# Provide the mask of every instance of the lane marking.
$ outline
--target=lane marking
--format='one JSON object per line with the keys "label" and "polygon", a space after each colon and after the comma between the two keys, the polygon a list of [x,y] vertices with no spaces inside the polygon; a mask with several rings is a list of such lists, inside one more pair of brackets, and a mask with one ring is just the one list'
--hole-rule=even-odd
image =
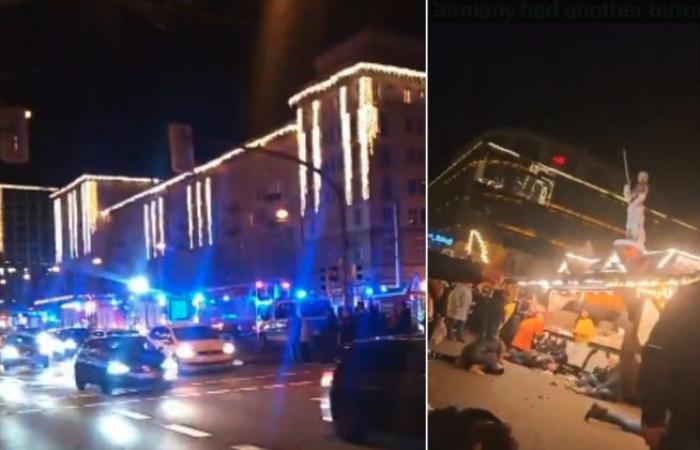
{"label": "lane marking", "polygon": [[94,403],[90,403],[82,405],[84,407],[95,407],[108,405],[111,403],[109,402],[98,402]]}
{"label": "lane marking", "polygon": [[283,388],[284,386],[284,384],[274,384],[270,385],[267,385],[263,386],[263,389],[270,390],[270,389],[274,389]]}
{"label": "lane marking", "polygon": [[78,394],[74,396],[77,398],[85,398],[92,397],[96,397],[99,395],[92,393],[88,394]]}
{"label": "lane marking", "polygon": [[114,409],[113,412],[122,416],[137,420],[147,420],[152,418],[152,417],[141,413],[129,410],[123,409]]}
{"label": "lane marking", "polygon": [[222,389],[218,390],[206,391],[207,394],[219,394],[226,393],[232,391],[229,389]]}
{"label": "lane marking", "polygon": [[253,391],[257,391],[259,387],[255,386],[250,386],[252,387],[243,387],[236,389],[236,391],[245,392]]}
{"label": "lane marking", "polygon": [[179,433],[193,437],[198,438],[202,438],[211,436],[211,434],[204,431],[182,425],[176,424],[170,424],[163,426],[163,428]]}
{"label": "lane marking", "polygon": [[311,401],[316,402],[323,402],[324,399],[319,397],[312,397],[308,399]]}
{"label": "lane marking", "polygon": [[132,399],[127,399],[114,401],[115,404],[123,404],[132,403],[136,403],[140,401],[140,399],[134,398]]}
{"label": "lane marking", "polygon": [[300,381],[296,382],[289,382],[288,385],[291,386],[304,386],[314,384],[314,382],[310,381]]}
{"label": "lane marking", "polygon": [[27,409],[25,410],[20,410],[15,412],[15,414],[26,414],[39,413],[43,411],[40,409]]}
{"label": "lane marking", "polygon": [[251,445],[235,445],[231,447],[231,450],[267,450],[265,449],[257,446]]}

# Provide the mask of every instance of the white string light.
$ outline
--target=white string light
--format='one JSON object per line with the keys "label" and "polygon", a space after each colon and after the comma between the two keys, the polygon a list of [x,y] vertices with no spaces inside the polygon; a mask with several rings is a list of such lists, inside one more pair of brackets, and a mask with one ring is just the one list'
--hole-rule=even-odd
{"label": "white string light", "polygon": [[208,243],[210,246],[213,245],[213,239],[212,226],[213,228],[212,219],[212,206],[211,199],[212,201],[211,184],[211,177],[207,177],[205,180],[205,203],[207,223],[207,227]]}
{"label": "white string light", "polygon": [[186,196],[187,194],[187,208],[188,224],[188,228],[189,248],[192,249],[194,248],[193,225],[192,197],[192,187],[190,183],[187,187]]}
{"label": "white string light", "polygon": [[157,249],[159,241],[158,236],[158,232],[159,226],[157,216],[157,201],[153,199],[150,203],[150,215],[151,237],[152,235],[151,244],[151,248],[150,253],[152,253],[153,257],[158,257],[158,251]]}
{"label": "white string light", "polygon": [[150,223],[149,204],[145,203],[143,206],[144,218],[144,234],[146,251],[146,255],[147,259],[151,259],[151,244],[150,235],[151,237],[150,228]]}
{"label": "white string light", "polygon": [[165,254],[166,244],[164,229],[164,200],[162,196],[158,198],[158,225],[160,237],[159,243],[155,247],[162,257]]}
{"label": "white string light", "polygon": [[[57,198],[53,200],[54,224],[54,234],[55,256],[55,261],[57,264],[62,262],[63,258],[63,243],[62,216],[61,199]],[[1,215],[1,208],[0,213]]]}
{"label": "white string light", "polygon": [[[322,164],[321,142],[320,115],[320,101],[315,99],[312,103],[312,128],[311,132],[312,142],[312,159],[314,167],[318,170],[321,170]],[[320,200],[322,181],[320,173],[314,171],[313,176],[314,209],[317,213],[320,206]]]}
{"label": "white string light", "polygon": [[347,86],[341,86],[339,90],[339,111],[341,123],[341,135],[343,151],[345,191],[346,200],[348,205],[353,204],[353,192],[352,185],[353,177],[351,135],[351,117],[348,111],[347,100]]}
{"label": "white string light", "polygon": [[470,230],[468,241],[466,245],[466,250],[469,255],[471,255],[474,253],[473,248],[475,241],[479,246],[480,251],[479,256],[482,263],[488,264],[489,262],[488,253],[487,248],[483,239],[480,233],[475,229]]}
{"label": "white string light", "polygon": [[[306,137],[303,126],[303,112],[302,108],[297,108],[297,135],[298,157],[300,161],[307,162],[306,151]],[[300,213],[303,218],[306,210],[306,203],[308,192],[308,188],[307,184],[308,180],[307,175],[308,168],[304,165],[299,164],[300,204]]]}
{"label": "white string light", "polygon": [[360,146],[360,167],[362,187],[362,200],[368,200],[370,196],[370,180],[369,176],[370,168],[370,157],[373,153],[373,148],[374,140],[379,133],[378,116],[378,111],[374,103],[372,85],[372,78],[364,76],[359,78],[358,110],[357,115],[357,123],[358,139]]}
{"label": "white string light", "polygon": [[203,221],[202,208],[202,188],[201,181],[197,180],[195,184],[196,199],[195,200],[196,208],[197,226],[198,246],[201,247],[203,246],[203,229],[202,225]]}

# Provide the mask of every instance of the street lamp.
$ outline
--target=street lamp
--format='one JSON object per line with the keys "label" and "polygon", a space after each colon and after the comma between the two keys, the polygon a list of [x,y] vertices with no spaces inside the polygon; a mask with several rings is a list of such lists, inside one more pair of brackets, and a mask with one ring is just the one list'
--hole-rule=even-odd
{"label": "street lamp", "polygon": [[95,265],[101,265],[103,262],[101,258],[100,257],[96,257],[92,259],[92,264]]}
{"label": "street lamp", "polygon": [[137,276],[128,280],[127,284],[128,290],[134,294],[140,295],[147,293],[150,289],[150,284],[148,280],[145,276]]}
{"label": "street lamp", "polygon": [[275,214],[275,215],[277,222],[285,222],[289,219],[289,214],[288,210],[284,209],[278,209]]}

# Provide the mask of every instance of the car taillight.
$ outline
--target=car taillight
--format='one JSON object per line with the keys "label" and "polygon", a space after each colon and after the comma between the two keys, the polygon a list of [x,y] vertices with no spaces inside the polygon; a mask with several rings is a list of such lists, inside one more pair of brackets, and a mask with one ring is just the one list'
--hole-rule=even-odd
{"label": "car taillight", "polygon": [[327,370],[323,372],[321,379],[321,387],[328,388],[330,388],[332,385],[334,377],[334,371],[332,370]]}

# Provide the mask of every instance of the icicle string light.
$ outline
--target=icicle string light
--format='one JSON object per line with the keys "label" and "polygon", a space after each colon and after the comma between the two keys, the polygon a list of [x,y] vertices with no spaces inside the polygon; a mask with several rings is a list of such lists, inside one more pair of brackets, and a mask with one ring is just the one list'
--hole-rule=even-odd
{"label": "icicle string light", "polygon": [[[63,240],[62,217],[61,198],[57,198],[53,200],[54,224],[54,234],[55,256],[55,262],[58,264],[62,262],[63,258]],[[1,206],[0,208],[0,215],[1,213]],[[1,195],[0,200],[1,202]]]}
{"label": "icicle string light", "polygon": [[474,253],[474,243],[476,242],[479,247],[479,257],[482,263],[488,264],[489,262],[488,253],[486,245],[480,233],[475,229],[470,230],[468,241],[465,249],[470,256]]}
{"label": "icicle string light", "polygon": [[149,204],[145,203],[143,206],[144,228],[144,235],[145,241],[146,255],[147,259],[151,259],[151,240],[150,223]]}
{"label": "icicle string light", "polygon": [[157,253],[157,245],[159,241],[158,236],[158,232],[157,207],[157,203],[155,199],[150,202],[150,211],[151,237],[152,235],[151,244],[151,253],[154,257],[158,256]]}
{"label": "icicle string light", "polygon": [[188,230],[189,248],[192,249],[194,248],[194,238],[193,219],[192,196],[192,186],[188,184],[186,193],[187,195],[187,206],[188,226]]}
{"label": "icicle string light", "polygon": [[378,111],[374,103],[372,87],[372,78],[364,76],[359,78],[358,110],[357,115],[357,123],[358,141],[360,145],[360,168],[362,188],[362,200],[368,200],[370,196],[370,157],[373,152],[373,147],[374,141],[379,132],[378,117]]}
{"label": "icicle string light", "polygon": [[[316,169],[321,170],[322,164],[321,136],[320,119],[320,101],[315,99],[312,103],[312,158],[313,164]],[[322,182],[321,175],[314,171],[313,176],[314,210],[318,212],[320,205]]]}
{"label": "icicle string light", "polygon": [[212,219],[212,204],[211,181],[211,177],[207,177],[205,180],[205,206],[206,210],[207,230],[208,245],[213,245],[213,236],[212,232],[213,228]]}
{"label": "icicle string light", "polygon": [[[303,120],[303,112],[302,108],[297,108],[297,135],[298,157],[301,161],[307,162],[306,151],[306,134],[304,133]],[[304,216],[306,209],[306,204],[308,192],[307,180],[308,182],[307,174],[308,168],[303,165],[299,165],[300,204],[300,212],[301,216]]]}
{"label": "icicle string light", "polygon": [[351,134],[351,117],[348,111],[347,96],[347,86],[341,86],[339,90],[339,111],[341,123],[341,136],[343,152],[344,175],[345,189],[345,193],[347,205],[352,205],[353,201],[353,188],[352,184],[353,178],[352,155]]}
{"label": "icicle string light", "polygon": [[195,199],[197,223],[197,235],[198,239],[197,241],[199,247],[203,246],[203,231],[202,198],[202,183],[198,180],[195,184],[196,199]]}
{"label": "icicle string light", "polygon": [[158,243],[156,247],[157,252],[162,256],[165,254],[166,244],[164,229],[164,201],[163,197],[158,197],[158,226],[160,237]]}

